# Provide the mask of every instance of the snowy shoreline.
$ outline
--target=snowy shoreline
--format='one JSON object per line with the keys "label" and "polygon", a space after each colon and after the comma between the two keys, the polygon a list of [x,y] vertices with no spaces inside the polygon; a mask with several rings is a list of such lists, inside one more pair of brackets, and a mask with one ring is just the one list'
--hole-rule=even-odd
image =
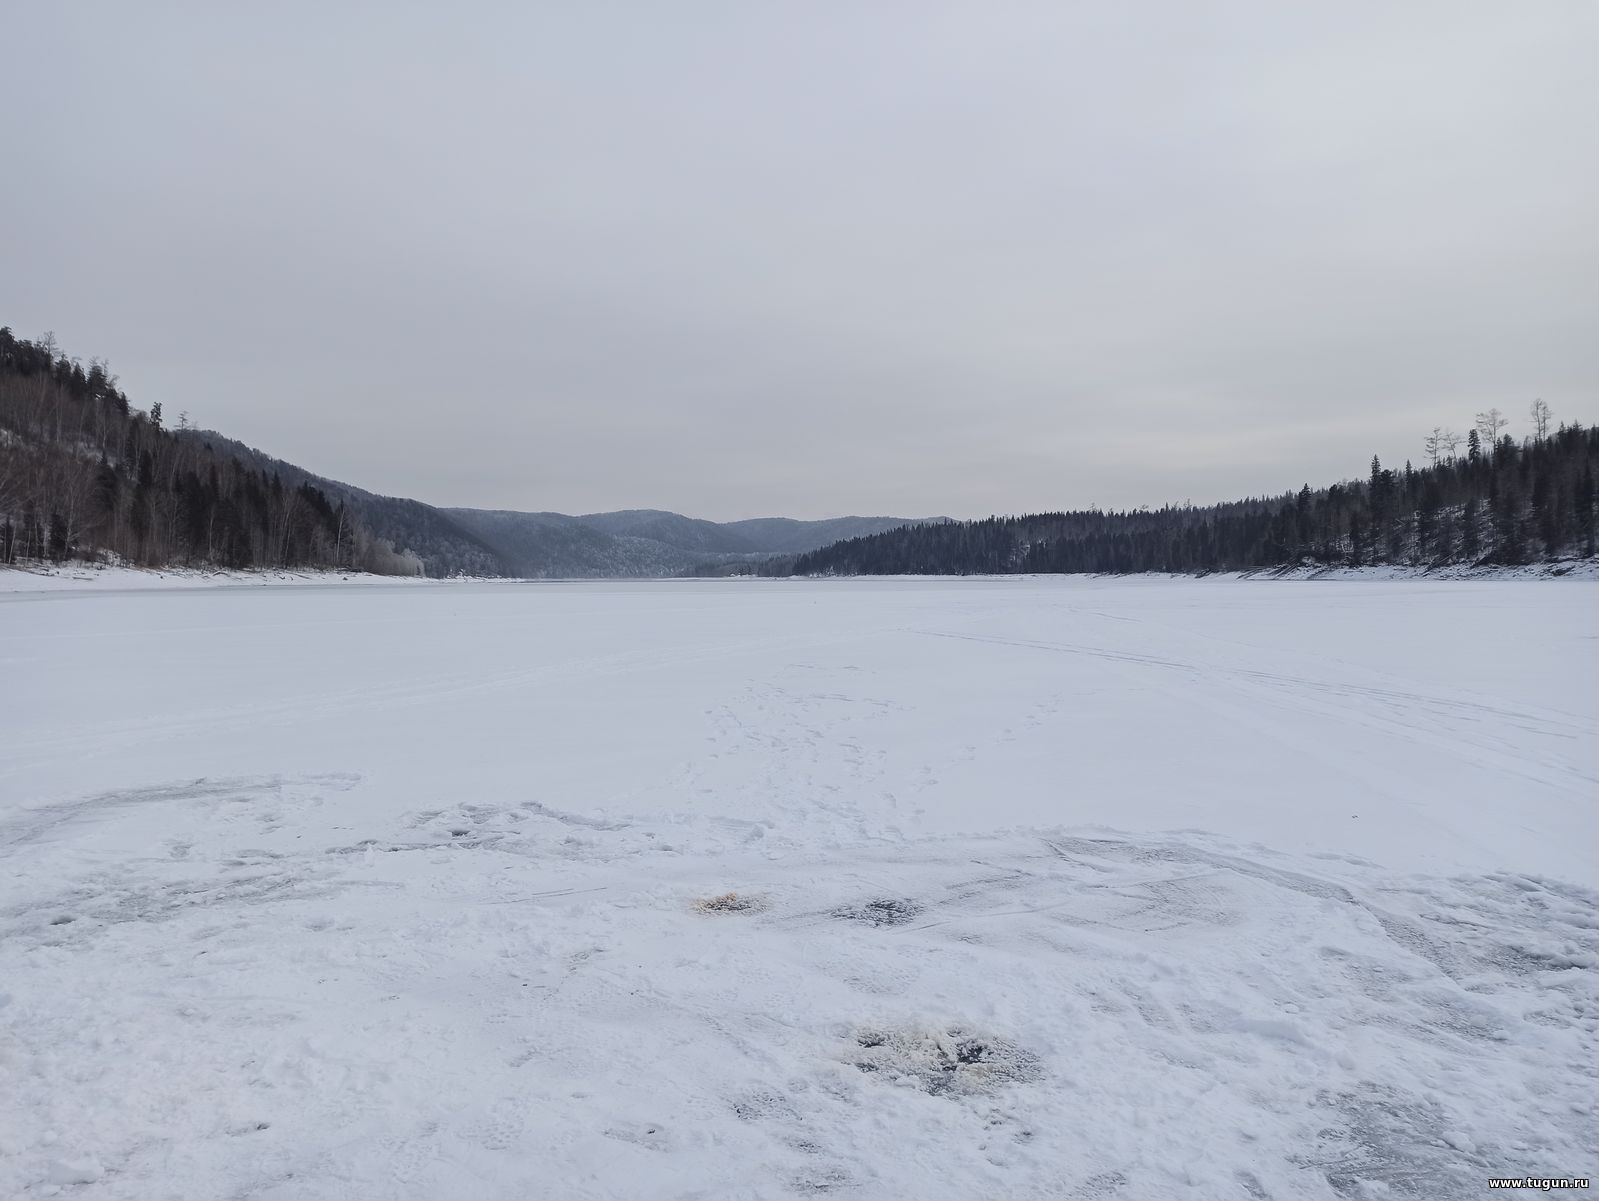
{"label": "snowy shoreline", "polygon": [[883,580],[931,581],[1116,580],[1387,581],[1391,580],[1448,581],[1599,580],[1599,559],[1579,559],[1506,567],[1452,566],[1428,569],[1398,566],[1346,567],[1304,566],[1202,574],[1151,573],[1062,575],[1055,573],[1036,574],[761,577],[621,577],[581,578],[508,577],[453,577],[445,579],[378,575],[364,572],[328,570],[246,570],[183,568],[162,569],[72,564],[55,567],[0,567],[0,594],[70,591],[148,591],[218,587],[356,585],[373,587],[490,583],[518,584],[784,582],[788,580],[878,581]]}
{"label": "snowy shoreline", "polygon": [[354,584],[374,586],[391,585],[396,586],[448,582],[414,577],[385,576],[362,572],[325,570],[243,570],[187,568],[141,568],[68,563],[58,567],[0,567],[0,594],[23,592],[94,591],[147,591],[225,587]]}

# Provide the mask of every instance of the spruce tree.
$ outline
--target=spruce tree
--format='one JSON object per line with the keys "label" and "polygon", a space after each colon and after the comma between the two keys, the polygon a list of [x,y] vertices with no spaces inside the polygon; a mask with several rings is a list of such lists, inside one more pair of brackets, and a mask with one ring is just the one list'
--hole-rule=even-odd
{"label": "spruce tree", "polygon": [[1575,492],[1575,511],[1577,535],[1582,541],[1583,553],[1590,558],[1595,554],[1595,506],[1594,481],[1591,462],[1585,464],[1581,481]]}

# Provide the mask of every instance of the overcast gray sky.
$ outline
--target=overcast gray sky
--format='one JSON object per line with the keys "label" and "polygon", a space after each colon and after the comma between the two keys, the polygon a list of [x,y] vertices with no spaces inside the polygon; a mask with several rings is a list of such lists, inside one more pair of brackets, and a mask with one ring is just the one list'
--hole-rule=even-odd
{"label": "overcast gray sky", "polygon": [[107,356],[129,393],[325,474],[434,503],[570,511],[657,506],[705,516],[986,513],[1229,498],[1362,474],[1371,453],[1420,459],[1423,433],[1497,404],[1521,427],[1535,396],[1567,419],[1599,419],[1599,3],[1589,0],[936,3],[158,4],[14,5],[6,14],[0,320],[28,337],[52,328],[70,353]]}

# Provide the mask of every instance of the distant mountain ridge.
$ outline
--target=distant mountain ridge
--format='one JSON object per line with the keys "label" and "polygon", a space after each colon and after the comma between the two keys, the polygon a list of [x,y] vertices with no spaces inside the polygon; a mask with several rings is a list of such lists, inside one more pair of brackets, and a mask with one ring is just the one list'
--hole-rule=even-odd
{"label": "distant mountain ridge", "polygon": [[816,550],[841,539],[880,533],[925,520],[888,517],[847,517],[809,521],[786,518],[761,518],[719,523],[659,510],[626,510],[582,515],[437,507],[412,499],[388,497],[307,471],[214,431],[187,430],[177,436],[196,441],[295,487],[307,482],[357,513],[375,536],[419,557],[428,576],[474,575],[519,578],[638,578],[672,576]]}
{"label": "distant mountain ridge", "polygon": [[808,521],[786,518],[762,518],[720,523],[659,510],[633,510],[577,515],[451,508],[440,512],[499,550],[511,568],[508,574],[529,578],[624,577],[679,575],[817,550],[842,538],[866,536],[942,518],[919,519],[856,516]]}

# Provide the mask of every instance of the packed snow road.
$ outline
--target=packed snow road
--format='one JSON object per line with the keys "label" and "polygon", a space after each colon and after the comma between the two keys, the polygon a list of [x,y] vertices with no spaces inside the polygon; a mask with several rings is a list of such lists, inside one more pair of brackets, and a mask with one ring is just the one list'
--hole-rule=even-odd
{"label": "packed snow road", "polygon": [[106,1198],[1110,1198],[1445,1198],[1486,1196],[1489,1176],[1599,1174],[1599,587],[1590,582],[1293,582],[1035,579],[227,588],[0,598],[0,1196]]}

